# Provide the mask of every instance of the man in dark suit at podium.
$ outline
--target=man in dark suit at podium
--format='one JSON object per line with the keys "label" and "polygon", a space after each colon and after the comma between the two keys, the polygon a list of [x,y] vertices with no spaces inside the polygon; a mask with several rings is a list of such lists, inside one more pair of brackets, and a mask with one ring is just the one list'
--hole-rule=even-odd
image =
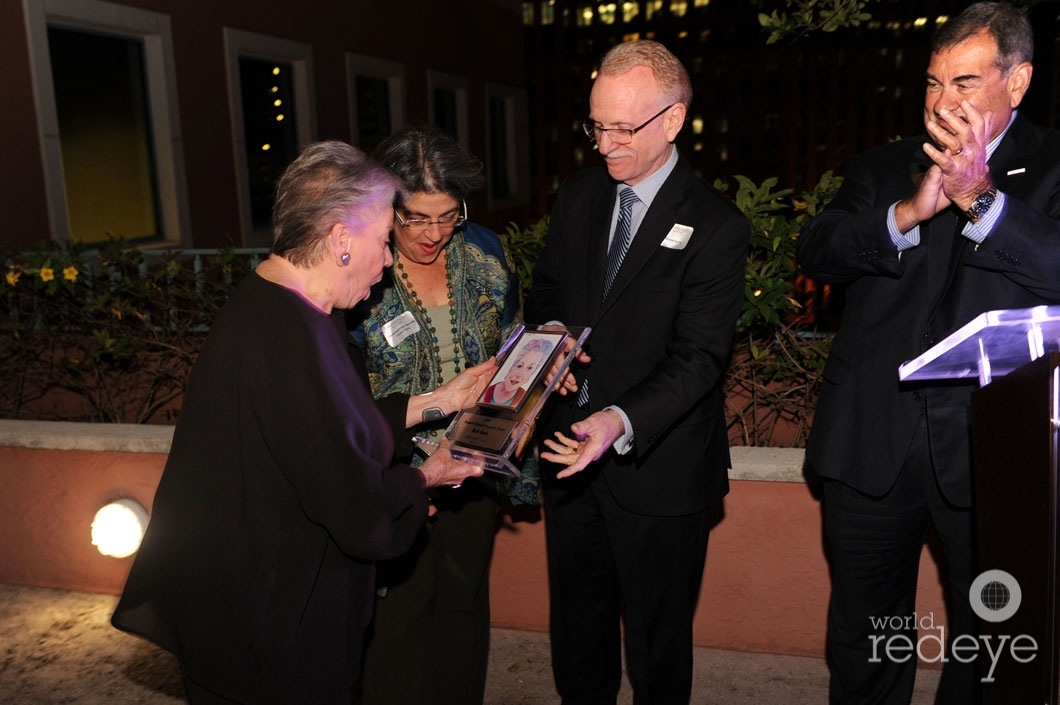
{"label": "man in dark suit at podium", "polygon": [[[889,143],[855,159],[835,200],[802,230],[797,254],[804,273],[820,281],[847,286],[841,327],[824,372],[825,381],[807,451],[808,463],[824,480],[823,513],[833,570],[828,635],[832,703],[908,703],[912,692],[917,656],[895,664],[884,649],[897,634],[917,641],[916,631],[880,627],[880,618],[914,616],[919,555],[929,524],[935,527],[945,553],[948,608],[947,637],[976,633],[968,596],[974,569],[974,527],[970,419],[971,382],[899,384],[896,369],[986,310],[1060,303],[1060,134],[1036,127],[1016,111],[1031,81],[1032,31],[1024,14],[1003,3],[976,3],[937,29],[927,70],[924,113],[927,136]],[[976,663],[965,664],[947,654],[936,703],[975,703],[980,682]]]}

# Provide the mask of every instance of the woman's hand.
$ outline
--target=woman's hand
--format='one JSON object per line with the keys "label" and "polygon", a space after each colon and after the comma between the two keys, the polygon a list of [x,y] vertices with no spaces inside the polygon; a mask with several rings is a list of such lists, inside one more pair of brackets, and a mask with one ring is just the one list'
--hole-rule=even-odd
{"label": "woman's hand", "polygon": [[406,428],[411,428],[424,422],[423,413],[426,409],[441,409],[443,416],[449,416],[456,412],[473,406],[498,368],[497,359],[491,358],[485,362],[465,370],[448,382],[437,387],[432,393],[409,396],[406,418]]}
{"label": "woman's hand", "polygon": [[442,486],[459,486],[467,477],[477,477],[483,475],[483,468],[479,465],[470,464],[454,459],[450,453],[450,444],[448,440],[443,438],[440,443],[438,448],[419,468],[424,477],[428,488]]}
{"label": "woman's hand", "polygon": [[486,361],[463,371],[451,380],[435,389],[433,396],[443,398],[448,406],[441,407],[451,413],[474,406],[498,368],[497,358],[491,357]]}

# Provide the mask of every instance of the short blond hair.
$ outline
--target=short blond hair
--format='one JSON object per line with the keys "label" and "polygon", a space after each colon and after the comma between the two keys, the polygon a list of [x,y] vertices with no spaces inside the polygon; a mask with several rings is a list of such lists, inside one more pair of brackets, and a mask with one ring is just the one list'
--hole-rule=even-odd
{"label": "short blond hair", "polygon": [[680,61],[661,43],[647,40],[635,40],[621,43],[609,50],[601,62],[599,74],[612,76],[623,74],[639,66],[646,66],[651,69],[654,77],[664,95],[672,102],[690,105],[692,97],[691,82],[687,71]]}

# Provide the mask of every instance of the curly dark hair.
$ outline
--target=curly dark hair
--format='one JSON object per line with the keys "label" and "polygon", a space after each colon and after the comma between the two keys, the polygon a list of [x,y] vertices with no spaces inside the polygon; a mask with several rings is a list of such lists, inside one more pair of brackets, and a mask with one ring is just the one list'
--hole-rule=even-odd
{"label": "curly dark hair", "polygon": [[[406,194],[423,193],[444,193],[458,200],[469,201],[485,184],[482,161],[462,148],[452,137],[433,126],[423,124],[409,125],[383,140],[373,152],[373,157],[400,179]],[[403,206],[400,196],[394,205]]]}

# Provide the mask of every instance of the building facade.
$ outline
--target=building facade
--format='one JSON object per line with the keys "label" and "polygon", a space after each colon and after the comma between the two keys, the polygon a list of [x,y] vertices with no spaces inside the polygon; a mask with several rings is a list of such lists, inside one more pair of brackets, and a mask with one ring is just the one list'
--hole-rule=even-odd
{"label": "building facade", "polygon": [[[781,187],[811,188],[826,170],[840,168],[850,157],[893,138],[923,133],[922,99],[930,36],[936,25],[970,3],[951,0],[880,0],[866,6],[873,18],[858,28],[805,36],[769,45],[756,17],[784,4],[759,0],[637,0],[605,4],[574,0],[537,0],[523,3],[533,147],[531,164],[536,210],[544,213],[561,180],[579,167],[595,163],[592,145],[579,127],[588,114],[588,99],[593,73],[606,50],[624,40],[639,38],[662,42],[681,59],[691,74],[694,94],[687,125],[677,139],[682,153],[707,180],[744,175],[757,181],[777,176]],[[1057,3],[1038,3],[1031,12],[1038,33],[1035,78],[1026,106],[1040,123],[1055,122],[1055,58]]]}
{"label": "building facade", "polygon": [[[116,236],[154,247],[260,246],[267,243],[274,180],[303,145],[319,139],[344,139],[369,150],[383,137],[408,122],[433,122],[450,132],[486,164],[487,188],[471,206],[471,216],[498,228],[511,220],[524,221],[530,200],[524,59],[519,4],[508,0],[448,0],[444,3],[311,0],[263,3],[252,0],[14,0],[0,4],[0,90],[6,106],[0,114],[0,250],[28,249],[45,240],[91,244]],[[469,33],[469,22],[490,31]]]}

